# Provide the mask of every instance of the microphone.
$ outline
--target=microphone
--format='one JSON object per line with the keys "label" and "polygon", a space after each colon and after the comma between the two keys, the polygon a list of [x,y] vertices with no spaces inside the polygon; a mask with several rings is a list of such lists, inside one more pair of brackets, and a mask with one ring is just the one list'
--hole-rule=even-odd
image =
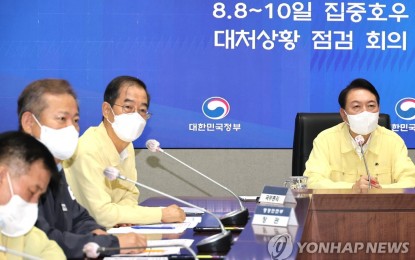
{"label": "microphone", "polygon": [[25,259],[34,260],[41,260],[41,258],[30,255],[26,253],[17,251],[12,249],[10,249],[4,246],[0,245],[0,252],[4,252],[4,253],[13,255],[21,257]]}
{"label": "microphone", "polygon": [[238,201],[241,209],[239,210],[232,211],[220,217],[221,222],[225,225],[230,226],[245,226],[248,220],[249,214],[248,209],[244,207],[241,201],[237,195],[229,189],[221,184],[214,180],[197,170],[171,155],[160,148],[160,144],[157,140],[153,139],[146,140],[146,147],[152,152],[158,152],[158,151],[163,153],[195,172],[212,182],[224,189],[233,195]]}
{"label": "microphone", "polygon": [[85,244],[83,248],[83,253],[89,258],[94,258],[94,259],[99,257],[101,253],[103,253],[116,250],[133,249],[143,249],[150,248],[171,247],[180,247],[184,248],[189,251],[194,258],[194,259],[198,259],[196,253],[189,247],[184,243],[180,244],[158,245],[153,245],[145,247],[139,247],[141,246],[133,247],[100,247],[97,243],[93,242],[88,242],[90,243]]}
{"label": "microphone", "polygon": [[143,184],[130,179],[120,174],[119,170],[113,167],[107,167],[104,171],[104,175],[111,181],[112,181],[118,178],[135,184],[136,185],[144,188],[176,201],[190,207],[195,208],[214,217],[218,222],[222,232],[203,239],[196,244],[196,246],[199,252],[225,252],[229,251],[232,241],[232,237],[231,232],[226,230],[224,226],[220,220],[216,215],[211,212],[207,210],[173,196],[160,191]]}
{"label": "microphone", "polygon": [[368,186],[369,190],[371,187],[371,177],[368,168],[364,153],[363,148],[363,144],[365,140],[364,139],[362,135],[357,135],[355,138],[356,143],[360,146],[360,148],[364,163],[366,171],[368,178],[369,183]]}

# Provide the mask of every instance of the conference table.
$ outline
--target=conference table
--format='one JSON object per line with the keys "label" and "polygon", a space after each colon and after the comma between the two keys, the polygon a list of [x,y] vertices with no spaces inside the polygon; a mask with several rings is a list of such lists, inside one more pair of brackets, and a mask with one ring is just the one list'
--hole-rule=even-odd
{"label": "conference table", "polygon": [[[281,228],[252,225],[252,218],[258,202],[252,201],[242,203],[249,210],[250,218],[242,231],[238,232],[233,232],[234,242],[229,252],[223,253],[210,254],[213,258],[220,259],[233,259],[237,260],[244,259],[272,259],[268,250],[268,242],[273,236],[277,235]],[[206,209],[219,217],[231,211],[240,209],[239,202],[233,197],[181,197],[179,198]],[[291,205],[295,206],[295,210],[299,224],[299,226],[295,227],[296,233],[296,240],[301,239],[302,227],[304,224],[309,202],[309,196],[297,199],[297,205]],[[193,229],[188,229],[178,238],[193,239],[192,249],[197,253],[196,245],[199,241],[208,236],[215,234],[214,232],[194,232]],[[144,201],[141,205],[146,206],[167,206],[173,203],[184,206],[169,199],[158,197],[153,197]],[[200,226],[211,227],[215,227],[219,226],[216,220],[208,214],[204,214]],[[295,259],[297,247],[294,247],[293,253],[288,259]],[[186,250],[182,250],[182,254],[187,254]],[[206,253],[201,253],[203,256],[208,257]]]}
{"label": "conference table", "polygon": [[[177,238],[195,239],[191,249],[206,258],[238,260],[243,259],[414,259],[415,255],[415,189],[389,189],[377,190],[373,189],[369,191],[335,190],[308,190],[299,194],[295,193],[296,204],[289,203],[282,206],[293,208],[299,225],[283,227],[267,226],[252,224],[255,208],[260,204],[255,201],[242,202],[244,206],[249,209],[250,218],[242,231],[233,232],[233,244],[228,252],[208,254],[197,252],[196,246],[197,242],[216,233],[212,232],[196,232],[189,228]],[[239,202],[233,197],[179,197],[182,199],[210,211],[219,217],[231,211],[240,209]],[[273,258],[269,250],[269,242],[273,237],[287,234],[291,235],[291,254],[284,258]],[[144,201],[141,205],[148,206],[167,206],[173,203],[179,205],[181,204],[166,198],[153,197]],[[202,221],[199,225],[209,227],[218,227],[217,220],[208,214],[203,214]],[[182,254],[190,255],[183,249]],[[316,249],[322,243],[323,247]],[[312,247],[304,246],[308,244]]]}

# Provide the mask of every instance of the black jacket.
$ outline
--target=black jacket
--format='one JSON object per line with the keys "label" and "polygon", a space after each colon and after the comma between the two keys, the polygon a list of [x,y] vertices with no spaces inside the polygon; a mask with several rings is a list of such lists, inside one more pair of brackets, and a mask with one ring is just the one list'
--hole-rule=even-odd
{"label": "black jacket", "polygon": [[[97,224],[95,220],[91,217],[85,208],[80,205],[72,197],[63,170],[61,170],[59,179],[51,182],[46,192],[39,202],[39,210],[38,219],[35,225],[46,233],[49,239],[56,241],[63,250],[68,259],[79,258],[83,258],[83,254],[82,250],[85,244],[89,242],[95,242],[101,247],[119,247],[118,238],[112,235],[95,235],[90,232],[96,229],[100,229],[105,230],[105,228]],[[107,254],[119,254],[119,249],[112,252],[107,252]]]}

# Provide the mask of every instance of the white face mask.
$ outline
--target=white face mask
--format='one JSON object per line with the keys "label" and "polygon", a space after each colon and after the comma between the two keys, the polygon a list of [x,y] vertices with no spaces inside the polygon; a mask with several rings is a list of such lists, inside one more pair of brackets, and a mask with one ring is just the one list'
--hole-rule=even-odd
{"label": "white face mask", "polygon": [[349,115],[345,112],[347,116],[349,123],[350,128],[354,133],[362,135],[366,135],[371,133],[378,127],[379,112],[373,113],[365,111],[364,112],[354,115]]}
{"label": "white face mask", "polygon": [[18,237],[23,235],[29,232],[33,227],[37,219],[38,215],[38,207],[37,203],[29,203],[24,200],[18,195],[14,194],[11,183],[10,178],[8,173],[7,175],[8,183],[12,196],[8,203],[4,205],[0,205],[0,227],[1,233],[7,236],[12,237]]}
{"label": "white face mask", "polygon": [[115,115],[111,107],[111,110],[114,115],[114,121],[112,124],[107,118],[107,121],[111,124],[114,131],[119,138],[125,142],[131,142],[137,139],[142,133],[144,129],[146,124],[146,120],[136,112],[132,113],[125,114],[125,113],[119,115]]}
{"label": "white face mask", "polygon": [[78,143],[79,133],[73,125],[68,126],[64,128],[58,129],[54,129],[40,124],[36,117],[32,114],[35,120],[41,129],[40,137],[40,141],[47,147],[54,157],[60,160],[65,160],[70,158],[74,153],[76,149]]}

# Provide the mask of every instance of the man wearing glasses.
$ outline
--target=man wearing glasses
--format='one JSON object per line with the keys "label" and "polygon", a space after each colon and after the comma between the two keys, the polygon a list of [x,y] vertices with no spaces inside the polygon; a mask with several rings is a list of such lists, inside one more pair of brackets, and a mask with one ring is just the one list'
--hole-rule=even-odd
{"label": "man wearing glasses", "polygon": [[185,212],[175,204],[165,208],[155,207],[144,207],[138,205],[139,191],[134,184],[120,180],[109,181],[103,174],[105,168],[109,166],[115,167],[125,176],[133,180],[137,180],[137,175],[134,150],[132,142],[142,134],[147,120],[151,115],[148,111],[150,98],[145,84],[137,78],[129,76],[121,76],[112,80],[105,90],[102,108],[103,119],[100,125],[96,127],[91,127],[80,137],[77,150],[74,156],[64,164],[67,180],[75,196],[80,204],[85,207],[98,223],[108,228],[116,226],[123,226],[137,224],[180,222],[185,220]]}
{"label": "man wearing glasses", "polygon": [[121,234],[114,236],[107,234],[104,227],[98,224],[90,215],[85,208],[78,204],[69,188],[62,167],[62,162],[72,156],[77,146],[79,134],[79,108],[76,94],[68,81],[61,79],[41,79],[32,82],[23,90],[18,99],[19,130],[29,134],[41,141],[49,150],[52,154],[59,171],[54,174],[45,194],[39,199],[39,213],[37,219],[36,226],[45,232],[50,239],[55,240],[62,249],[68,259],[81,259],[84,255],[82,251],[84,245],[91,242],[107,248],[130,248],[119,250],[108,250],[104,255],[131,253],[139,253],[144,250],[137,247],[146,247],[146,238],[135,233]]}

